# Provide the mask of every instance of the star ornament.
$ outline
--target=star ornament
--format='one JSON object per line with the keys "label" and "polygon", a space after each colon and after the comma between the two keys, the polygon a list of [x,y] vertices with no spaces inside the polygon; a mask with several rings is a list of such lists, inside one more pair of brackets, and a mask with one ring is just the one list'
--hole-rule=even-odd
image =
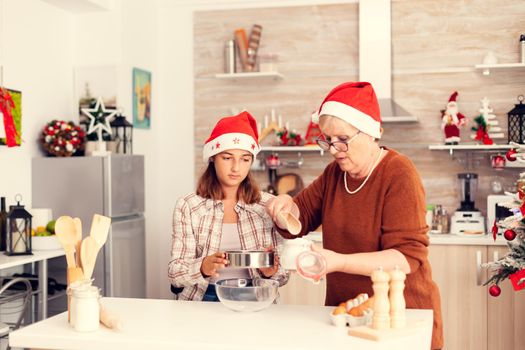
{"label": "star ornament", "polygon": [[116,115],[117,111],[116,109],[106,109],[103,101],[101,97],[99,97],[94,108],[82,108],[81,111],[84,115],[88,117],[90,121],[87,132],[89,134],[100,131],[100,134],[104,130],[109,134],[113,134],[109,123],[109,119]]}

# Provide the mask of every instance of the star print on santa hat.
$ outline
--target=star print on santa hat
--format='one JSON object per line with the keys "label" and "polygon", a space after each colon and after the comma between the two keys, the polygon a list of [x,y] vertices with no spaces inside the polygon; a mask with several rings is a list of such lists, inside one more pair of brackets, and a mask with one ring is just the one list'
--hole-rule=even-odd
{"label": "star print on santa hat", "polygon": [[105,131],[109,134],[113,133],[112,132],[109,122],[109,119],[116,115],[117,111],[116,109],[107,109],[101,97],[99,97],[94,107],[92,108],[82,108],[81,112],[88,117],[90,121],[88,127],[87,134],[90,134],[94,132],[99,132],[99,138],[103,129]]}
{"label": "star print on santa hat", "polygon": [[312,115],[312,121],[318,125],[319,119],[322,115],[327,115],[339,118],[355,127],[359,130],[377,139],[381,138],[381,125],[380,110],[376,95],[371,84],[367,82],[347,82],[336,87],[328,94],[317,112]]}
{"label": "star print on santa hat", "polygon": [[219,120],[212,131],[203,148],[203,159],[205,162],[209,161],[209,158],[221,152],[232,149],[238,149],[248,151],[255,157],[261,149],[257,141],[258,139],[257,124],[255,119],[248,112],[244,111],[237,115],[233,116],[225,117]]}

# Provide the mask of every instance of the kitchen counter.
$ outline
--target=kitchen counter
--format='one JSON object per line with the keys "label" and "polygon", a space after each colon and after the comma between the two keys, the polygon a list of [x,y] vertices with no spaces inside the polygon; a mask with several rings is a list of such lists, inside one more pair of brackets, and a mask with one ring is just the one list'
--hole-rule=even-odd
{"label": "kitchen counter", "polygon": [[[503,236],[498,236],[495,242],[491,235],[469,236],[465,236],[450,234],[429,234],[430,242],[431,245],[473,245],[496,246],[506,246],[507,242]],[[322,232],[316,231],[312,231],[305,237],[315,242],[322,242]]]}
{"label": "kitchen counter", "polygon": [[413,334],[380,342],[369,341],[347,335],[347,328],[331,326],[329,314],[334,307],[286,305],[275,304],[265,310],[254,313],[240,313],[229,310],[220,303],[147,299],[103,298],[101,301],[107,309],[119,315],[123,323],[123,331],[114,331],[101,326],[100,330],[89,333],[79,333],[67,324],[67,312],[12,332],[9,337],[10,346],[15,347],[49,349],[124,349],[128,350],[137,349],[260,349],[268,350],[315,349],[404,350],[428,350],[430,346],[432,319],[432,310],[407,310],[407,321],[422,320],[424,325]]}

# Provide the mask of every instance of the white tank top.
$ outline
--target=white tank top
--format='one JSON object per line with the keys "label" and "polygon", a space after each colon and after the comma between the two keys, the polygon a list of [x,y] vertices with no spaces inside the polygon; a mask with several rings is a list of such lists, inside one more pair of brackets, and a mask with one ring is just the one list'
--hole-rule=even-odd
{"label": "white tank top", "polygon": [[[222,234],[219,251],[223,252],[227,250],[241,250],[241,245],[237,223],[223,223],[222,230]],[[219,280],[235,278],[251,278],[248,268],[236,268],[226,267],[223,269],[218,270],[219,277],[210,279],[210,283],[215,284]]]}

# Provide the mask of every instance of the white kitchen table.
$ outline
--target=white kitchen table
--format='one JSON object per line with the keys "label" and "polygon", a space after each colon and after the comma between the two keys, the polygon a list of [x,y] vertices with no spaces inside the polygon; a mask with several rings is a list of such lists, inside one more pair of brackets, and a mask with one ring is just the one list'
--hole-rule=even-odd
{"label": "white kitchen table", "polygon": [[331,325],[329,315],[334,307],[285,305],[274,304],[265,310],[253,313],[240,313],[229,310],[220,303],[148,299],[104,298],[101,301],[106,308],[119,315],[123,323],[123,331],[115,331],[102,326],[98,331],[87,333],[76,332],[67,322],[67,313],[63,313],[15,331],[9,335],[9,343],[13,347],[48,349],[106,349],[110,350],[155,349],[234,349],[289,350],[293,349],[396,350],[430,350],[433,310],[407,310],[407,320],[422,320],[424,325],[413,334],[398,338],[380,342],[366,340],[349,336],[346,327],[336,327]]}
{"label": "white kitchen table", "polygon": [[48,265],[47,263],[49,259],[66,255],[63,249],[58,249],[56,250],[49,250],[37,251],[33,250],[31,255],[14,255],[10,256],[0,253],[0,271],[6,269],[36,262],[38,266],[39,304],[39,319],[43,319],[47,318],[48,281]]}

